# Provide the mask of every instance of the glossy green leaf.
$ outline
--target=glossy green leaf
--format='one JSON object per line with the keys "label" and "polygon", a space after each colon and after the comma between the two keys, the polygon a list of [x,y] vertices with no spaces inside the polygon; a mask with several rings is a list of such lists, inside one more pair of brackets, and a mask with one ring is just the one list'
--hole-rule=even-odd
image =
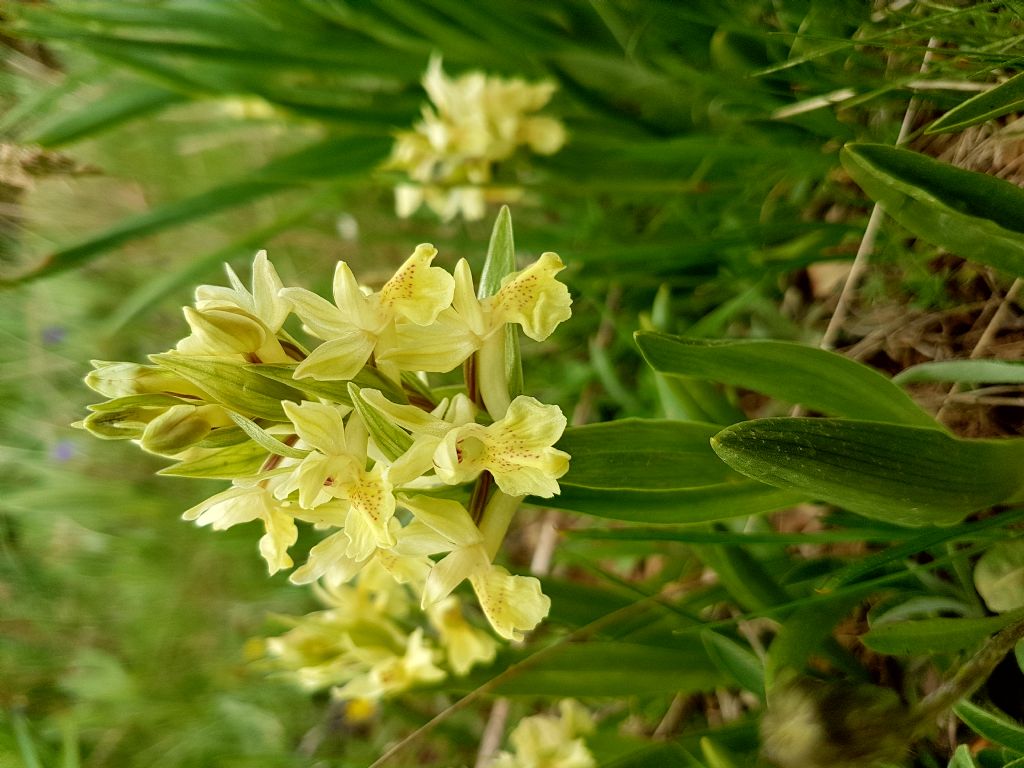
{"label": "glossy green leaf", "polygon": [[952,360],[923,363],[903,370],[893,378],[893,382],[901,384],[924,382],[955,382],[1001,384],[1024,384],[1024,363],[1016,361],[974,359],[976,360]]}
{"label": "glossy green leaf", "polygon": [[904,656],[931,653],[953,653],[972,650],[991,635],[1020,618],[1022,613],[1018,611],[998,616],[979,618],[948,618],[944,617],[887,623],[872,628],[860,638],[866,646],[881,653]]}
{"label": "glossy green leaf", "polygon": [[297,390],[257,374],[248,366],[210,358],[189,357],[172,353],[150,355],[152,361],[178,374],[204,391],[214,400],[251,418],[263,418],[283,422],[288,421],[281,405],[282,400],[300,401],[302,395]]}
{"label": "glossy green leaf", "polygon": [[481,299],[495,294],[500,289],[502,280],[517,269],[511,216],[508,206],[502,206],[493,226],[485,260],[481,272],[478,289],[478,294]]}
{"label": "glossy green leaf", "polygon": [[709,440],[719,427],[700,423],[659,420],[626,419],[613,422],[568,428],[557,446],[572,456],[569,472],[560,480],[561,494],[536,503],[614,519],[653,523],[701,522],[764,512],[787,507],[807,499],[806,495],[789,492],[743,478],[718,459],[711,449]]}
{"label": "glossy green leaf", "polygon": [[984,709],[968,701],[962,701],[954,707],[954,712],[965,724],[982,737],[990,741],[1003,746],[1019,754],[1024,754],[1024,728],[1003,713]]}
{"label": "glossy green leaf", "polygon": [[1014,275],[1024,274],[1024,221],[1019,214],[1024,207],[1024,190],[1011,183],[986,174],[964,170],[915,152],[878,144],[849,144],[841,153],[842,163],[853,178],[871,198],[881,204],[888,215],[919,237],[967,259],[998,268]]}
{"label": "glossy green leaf", "polygon": [[1004,82],[959,104],[931,124],[925,131],[928,134],[957,131],[1014,112],[1019,112],[1024,105],[1024,74],[1019,74]]}
{"label": "glossy green leaf", "polygon": [[735,469],[759,481],[804,493],[869,517],[903,525],[947,525],[958,522],[968,514],[1005,501],[1019,492],[1024,481],[1020,468],[1024,462],[1024,440],[961,440],[938,430],[872,422],[832,419],[780,418],[744,422],[725,429],[711,440],[716,453]]}
{"label": "glossy green leaf", "polygon": [[833,352],[788,342],[765,340],[699,340],[642,331],[636,335],[636,341],[648,363],[657,371],[666,374],[713,380],[750,389],[827,414],[852,418],[936,427],[934,419],[918,407],[907,394],[880,373],[869,367]]}

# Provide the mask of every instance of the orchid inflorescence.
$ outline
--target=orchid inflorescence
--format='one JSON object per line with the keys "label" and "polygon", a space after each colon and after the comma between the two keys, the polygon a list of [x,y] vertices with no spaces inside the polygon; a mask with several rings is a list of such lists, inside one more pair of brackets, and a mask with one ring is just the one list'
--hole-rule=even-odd
{"label": "orchid inflorescence", "polygon": [[[193,306],[183,309],[191,332],[170,351],[151,356],[152,365],[96,361],[86,384],[106,397],[80,425],[101,438],[136,440],[143,449],[176,460],[160,474],[231,480],[231,486],[184,512],[185,518],[218,530],[257,520],[265,529],[258,546],[271,574],[294,566],[290,551],[304,522],[325,534],[289,578],[296,584],[315,584],[327,610],[295,621],[292,631],[267,646],[284,664],[289,658],[305,685],[336,685],[340,695],[375,698],[441,676],[430,641],[420,628],[400,639],[394,611],[406,614],[400,596],[426,610],[430,629],[448,652],[448,668],[462,675],[476,662],[493,660],[494,645],[467,622],[453,592],[467,580],[490,626],[502,639],[519,640],[547,615],[550,605],[536,578],[513,574],[494,561],[515,511],[525,496],[552,497],[569,466],[569,455],[554,447],[567,423],[560,409],[517,392],[518,326],[528,337],[543,342],[571,313],[569,291],[556,277],[564,265],[555,253],[546,253],[522,270],[515,271],[507,209],[499,217],[479,293],[465,259],[450,272],[432,265],[437,249],[421,244],[378,291],[361,287],[347,263],[337,263],[331,302],[301,287],[285,287],[264,251],[255,256],[250,288],[228,267],[229,287],[199,286]],[[332,634],[338,652],[309,662],[310,638],[321,638]],[[463,366],[465,385],[431,388],[430,375],[449,373]],[[293,313],[318,344],[309,349],[284,328]],[[391,638],[371,652],[359,645],[367,622],[376,628],[368,635]],[[386,576],[395,589],[380,586]]]}

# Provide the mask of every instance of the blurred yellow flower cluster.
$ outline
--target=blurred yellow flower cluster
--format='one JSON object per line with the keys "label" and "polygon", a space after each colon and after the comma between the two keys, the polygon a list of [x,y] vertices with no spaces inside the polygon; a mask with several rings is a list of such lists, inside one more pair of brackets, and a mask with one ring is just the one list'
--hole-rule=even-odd
{"label": "blurred yellow flower cluster", "polygon": [[[467,621],[453,593],[467,580],[490,627],[502,638],[518,641],[547,615],[550,604],[537,579],[513,574],[494,561],[516,508],[525,496],[549,497],[560,492],[558,480],[568,471],[569,456],[555,447],[567,423],[559,408],[509,391],[504,351],[509,327],[519,326],[531,338],[544,341],[570,314],[571,296],[557,277],[563,266],[557,255],[548,252],[522,270],[508,272],[487,296],[478,294],[468,264],[461,260],[452,273],[432,265],[437,250],[425,243],[376,291],[361,286],[346,263],[336,265],[332,302],[300,287],[286,287],[263,251],[256,256],[248,288],[229,268],[229,287],[199,286],[194,304],[183,311],[191,332],[169,352],[152,356],[153,365],[96,361],[86,383],[106,397],[80,425],[102,438],[138,440],[142,448],[177,460],[163,474],[231,480],[230,487],[187,510],[184,518],[218,530],[257,521],[264,531],[258,546],[271,574],[294,565],[290,552],[304,523],[324,534],[290,578],[295,584],[315,584],[328,609],[295,621],[293,630],[268,644],[273,655],[309,687],[333,686],[345,698],[373,699],[444,677],[438,648],[445,649],[447,668],[458,674],[494,657],[494,641]],[[466,387],[439,396],[428,386],[428,374],[452,372],[465,365]],[[291,314],[319,344],[310,349],[284,329]],[[418,626],[406,619],[412,598],[424,612]]]}
{"label": "blurred yellow flower cluster", "polygon": [[537,154],[550,155],[561,149],[566,139],[565,127],[553,117],[533,114],[546,105],[554,93],[555,85],[549,82],[529,83],[521,79],[504,79],[473,71],[452,79],[444,73],[440,58],[433,57],[422,82],[432,104],[422,108],[422,119],[412,130],[399,132],[387,168],[403,171],[411,182],[396,186],[396,209],[399,216],[408,217],[424,203],[446,222],[460,215],[468,220],[483,219],[487,202],[511,202],[522,194],[517,187],[494,186],[496,166],[514,155],[522,146]]}
{"label": "blurred yellow flower cluster", "polygon": [[287,633],[266,640],[266,652],[274,668],[284,671],[310,692],[330,688],[337,699],[372,702],[422,684],[436,683],[448,675],[442,665],[462,676],[476,664],[492,662],[498,646],[493,637],[466,621],[460,603],[454,596],[429,608],[426,615],[436,643],[419,627],[409,632],[407,627],[416,608],[411,592],[378,565],[365,568],[352,585],[316,586],[314,590],[326,609],[300,617],[279,617],[292,625]]}
{"label": "blurred yellow flower cluster", "polygon": [[593,732],[594,722],[588,711],[575,700],[565,699],[559,702],[559,715],[536,715],[522,719],[510,736],[513,752],[500,752],[487,768],[595,768],[597,763],[587,747],[583,737]]}

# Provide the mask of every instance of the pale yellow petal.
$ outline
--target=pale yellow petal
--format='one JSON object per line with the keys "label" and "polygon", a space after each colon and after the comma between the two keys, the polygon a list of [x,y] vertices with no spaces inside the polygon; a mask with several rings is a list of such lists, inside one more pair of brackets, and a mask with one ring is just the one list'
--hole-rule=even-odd
{"label": "pale yellow petal", "polygon": [[283,284],[276,270],[267,258],[266,250],[260,250],[256,255],[252,269],[252,291],[255,314],[275,333],[281,328],[290,311],[290,304],[279,295]]}
{"label": "pale yellow petal", "polygon": [[523,632],[532,630],[546,617],[550,609],[550,599],[542,593],[540,583],[536,578],[513,575],[500,566],[493,566],[470,576],[470,580],[485,614],[497,634],[509,640],[518,641],[523,639]]}
{"label": "pale yellow petal", "polygon": [[512,322],[520,324],[527,336],[537,341],[545,341],[559,324],[571,317],[571,299],[567,287],[554,276],[565,267],[557,254],[546,252],[536,262],[525,269],[506,278],[497,294],[490,299],[492,321],[496,323]]}
{"label": "pale yellow petal", "polygon": [[418,326],[431,325],[442,311],[451,305],[454,288],[454,278],[444,269],[430,266],[438,251],[430,244],[421,244],[379,291],[382,310],[404,318]]}
{"label": "pale yellow petal", "polygon": [[349,313],[343,312],[336,306],[320,296],[306,289],[298,287],[289,287],[279,290],[280,297],[290,305],[292,309],[312,334],[322,339],[332,339],[350,333],[353,326]]}
{"label": "pale yellow petal", "polygon": [[269,508],[263,518],[266,534],[260,539],[259,548],[261,553],[267,563],[270,575],[292,566],[293,562],[286,551],[297,541],[298,531],[293,518],[279,509]]}
{"label": "pale yellow petal", "polygon": [[326,455],[338,455],[348,453],[345,439],[344,414],[338,407],[317,402],[305,401],[299,404],[283,400],[282,405],[287,416],[294,426],[297,435],[308,446]]}
{"label": "pale yellow petal", "polygon": [[466,579],[481,578],[489,572],[491,565],[482,544],[468,547],[462,547],[454,550],[435,564],[427,578],[424,588],[421,605],[425,608],[445,598]]}
{"label": "pale yellow petal", "polygon": [[351,380],[366,364],[373,350],[375,340],[364,332],[354,327],[349,327],[345,333],[321,344],[295,369],[293,375],[296,379],[311,378],[322,381]]}

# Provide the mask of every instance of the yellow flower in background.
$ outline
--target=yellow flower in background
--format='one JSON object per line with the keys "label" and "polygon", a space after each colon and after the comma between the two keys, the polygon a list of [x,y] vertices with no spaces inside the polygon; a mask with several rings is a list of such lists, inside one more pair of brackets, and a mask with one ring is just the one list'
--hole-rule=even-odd
{"label": "yellow flower in background", "polygon": [[594,732],[594,724],[590,715],[584,707],[574,700],[566,699],[559,702],[559,716],[539,715],[523,718],[513,731],[509,739],[515,752],[501,752],[487,768],[594,768],[597,764],[582,737]]}
{"label": "yellow flower in background", "polygon": [[467,221],[483,218],[487,202],[512,201],[520,198],[522,191],[514,186],[505,188],[492,186],[496,165],[524,147],[537,154],[550,155],[561,149],[566,139],[564,125],[552,117],[533,115],[548,103],[556,88],[551,82],[529,83],[521,79],[504,79],[473,71],[452,79],[444,73],[440,57],[431,58],[422,82],[431,103],[422,109],[422,118],[412,130],[399,133],[386,168],[404,171],[411,181],[396,186],[396,210],[399,216],[408,217],[424,203],[446,222],[461,214]]}
{"label": "yellow flower in background", "polygon": [[455,674],[461,676],[467,674],[474,665],[481,664],[489,664],[494,660],[497,650],[497,642],[485,632],[475,627],[466,620],[462,610],[461,604],[457,598],[451,596],[427,608],[426,613],[431,624],[439,634],[441,644],[445,650],[447,663]]}

